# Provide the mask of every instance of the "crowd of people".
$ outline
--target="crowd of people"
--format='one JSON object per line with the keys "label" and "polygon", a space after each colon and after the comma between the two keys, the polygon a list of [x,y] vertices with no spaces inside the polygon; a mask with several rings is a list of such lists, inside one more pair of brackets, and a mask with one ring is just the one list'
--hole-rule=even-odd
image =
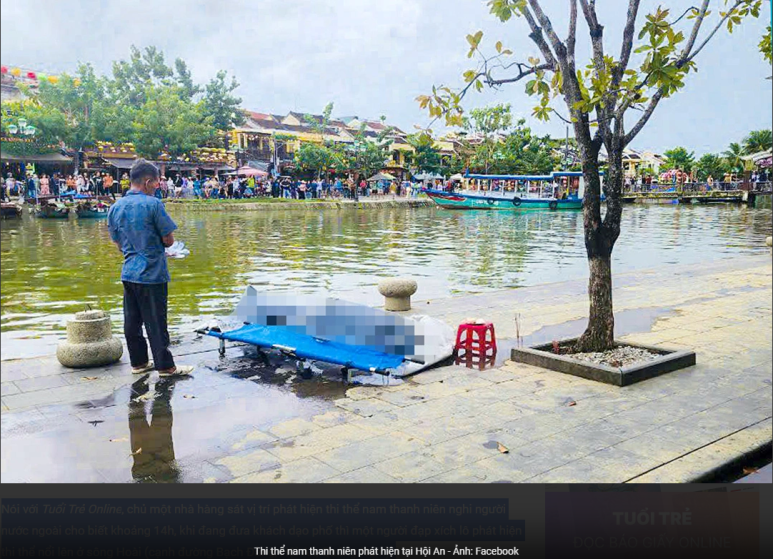
{"label": "crowd of people", "polygon": [[[162,199],[235,199],[265,197],[292,199],[328,199],[335,198],[352,199],[358,197],[383,196],[417,196],[422,184],[408,181],[369,181],[362,180],[357,183],[351,178],[325,178],[302,180],[284,176],[275,178],[267,177],[213,176],[205,177],[177,175],[173,177],[161,176],[155,196]],[[79,195],[116,196],[125,194],[130,186],[129,176],[125,172],[118,180],[108,173],[83,173],[71,175],[55,174],[29,174],[23,178],[17,178],[8,172],[2,193],[4,201],[22,199],[32,202],[40,198]]]}
{"label": "crowd of people", "polygon": [[290,177],[249,177],[229,176],[223,180],[216,177],[179,177],[173,178],[162,177],[156,195],[160,198],[204,199],[236,199],[262,197],[268,197],[290,199],[321,199],[338,198],[351,199],[357,196],[365,197],[390,195],[399,196],[417,195],[421,187],[408,181],[374,182],[361,181],[356,185],[353,179],[337,179],[329,180],[325,178],[306,180],[294,179]]}
{"label": "crowd of people", "polygon": [[128,175],[124,173],[120,180],[115,180],[109,173],[101,173],[66,175],[58,173],[48,174],[28,174],[23,178],[17,178],[11,173],[7,173],[2,194],[4,201],[20,198],[31,201],[39,198],[64,196],[78,194],[89,194],[103,196],[115,195],[128,190],[129,186]]}

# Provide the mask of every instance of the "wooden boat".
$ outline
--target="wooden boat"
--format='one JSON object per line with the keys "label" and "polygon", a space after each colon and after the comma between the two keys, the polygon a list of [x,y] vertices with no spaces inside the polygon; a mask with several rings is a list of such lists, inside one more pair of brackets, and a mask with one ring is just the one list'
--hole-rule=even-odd
{"label": "wooden boat", "polygon": [[38,218],[59,219],[66,219],[69,217],[70,207],[61,202],[53,201],[49,201],[45,204],[39,206],[35,214]]}
{"label": "wooden boat", "polygon": [[[555,172],[550,175],[468,175],[464,176],[466,188],[460,191],[451,192],[429,189],[423,190],[438,206],[447,209],[475,210],[479,209],[494,210],[582,210],[584,188],[582,172]],[[513,190],[491,190],[505,183],[514,183]],[[475,186],[489,186],[488,190],[470,188],[470,180],[475,180]]]}
{"label": "wooden boat", "polygon": [[16,218],[22,216],[22,206],[11,202],[6,203],[0,203],[0,215],[4,218]]}
{"label": "wooden boat", "polygon": [[97,202],[95,203],[89,202],[79,203],[76,207],[76,214],[79,219],[106,218],[109,210],[109,205],[102,202]]}

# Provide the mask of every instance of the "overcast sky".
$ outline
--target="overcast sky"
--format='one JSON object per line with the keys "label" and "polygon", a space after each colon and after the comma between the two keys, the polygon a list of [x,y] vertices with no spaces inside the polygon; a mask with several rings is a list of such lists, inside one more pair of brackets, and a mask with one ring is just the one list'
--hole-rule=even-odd
{"label": "overcast sky", "polygon": [[[485,0],[165,0],[161,1],[139,0],[2,0],[2,63],[49,73],[72,72],[80,61],[91,62],[100,73],[109,73],[114,60],[128,58],[130,45],[155,45],[163,50],[169,63],[179,56],[187,62],[197,81],[206,81],[222,68],[237,76],[245,109],[283,114],[290,110],[319,113],[329,100],[335,103],[334,115],[378,118],[381,114],[407,131],[430,121],[414,100],[417,95],[429,92],[433,84],[460,85],[462,71],[471,68],[465,35],[484,30],[483,46],[491,52],[497,39],[519,56],[537,55],[521,19],[502,24],[489,15]],[[756,48],[770,18],[770,4],[766,2],[760,20],[749,20],[730,36],[723,30],[697,58],[699,71],[676,97],[664,101],[632,147],[660,151],[682,144],[699,153],[724,150],[729,142],[741,140],[749,130],[771,127],[771,71]],[[617,58],[627,2],[620,0],[599,0],[596,7],[605,30],[605,48]],[[525,96],[522,83],[471,96],[464,102],[467,108],[499,102],[510,102],[515,112],[528,118],[534,102]],[[543,5],[562,36],[567,32],[567,2],[556,0],[544,0]],[[564,137],[565,126],[560,123],[543,124],[527,119],[535,131]],[[678,14],[695,2],[678,0],[661,2]],[[585,26],[579,30],[578,53],[588,53]],[[652,11],[659,3],[643,0],[641,13]],[[711,0],[716,13],[721,0]]]}

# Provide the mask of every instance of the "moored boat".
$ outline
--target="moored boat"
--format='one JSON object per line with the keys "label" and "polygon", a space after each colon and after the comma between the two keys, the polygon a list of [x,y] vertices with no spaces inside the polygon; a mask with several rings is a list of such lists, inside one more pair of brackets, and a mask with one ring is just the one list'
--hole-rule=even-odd
{"label": "moored boat", "polygon": [[0,204],[0,215],[4,218],[16,218],[22,216],[22,206],[11,202],[5,203]]}
{"label": "moored boat", "polygon": [[555,172],[549,175],[465,175],[464,180],[465,186],[464,190],[451,192],[425,188],[426,195],[442,208],[472,210],[476,209],[497,210],[577,210],[582,209],[584,189],[582,172]]}
{"label": "moored boat", "polygon": [[76,206],[76,214],[79,219],[102,218],[106,218],[109,210],[109,205],[102,202],[84,202],[86,203],[81,203]]}
{"label": "moored boat", "polygon": [[57,219],[66,219],[69,217],[70,207],[61,202],[55,201],[48,201],[48,202],[38,207],[35,215],[40,218]]}

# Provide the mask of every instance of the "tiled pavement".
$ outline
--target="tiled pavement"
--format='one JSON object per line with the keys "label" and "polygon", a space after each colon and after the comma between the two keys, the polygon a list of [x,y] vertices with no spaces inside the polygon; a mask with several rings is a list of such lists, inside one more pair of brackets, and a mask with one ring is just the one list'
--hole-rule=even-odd
{"label": "tiled pavement", "polygon": [[[286,399],[286,413],[256,420],[249,395],[224,401],[223,392],[235,381],[223,371],[208,370],[171,400],[175,415],[174,452],[183,481],[288,482],[683,482],[698,479],[714,468],[771,442],[771,257],[758,255],[693,266],[678,266],[616,276],[614,293],[622,339],[696,350],[698,365],[625,388],[615,387],[511,362],[484,372],[452,366],[421,373],[398,386],[358,386],[294,412],[292,398]],[[2,363],[2,478],[10,481],[131,481],[132,447],[120,443],[126,427],[126,387],[133,380],[125,364],[95,371],[64,372],[52,358]],[[448,300],[415,303],[415,308],[455,324],[472,315],[494,320],[499,338],[515,337],[515,313],[520,314],[520,332],[528,343],[579,333],[586,306],[584,281],[563,283]],[[215,432],[196,448],[184,448],[188,430],[203,430],[215,411],[249,414],[244,425]],[[29,460],[33,454],[72,461],[67,468],[18,468],[18,460]],[[182,361],[196,364],[212,358],[214,343],[200,342]],[[93,441],[94,432],[116,433],[113,444]],[[68,441],[68,451],[44,452],[62,438]],[[72,405],[87,399],[94,405],[87,411]],[[95,416],[106,425],[88,425]]]}

